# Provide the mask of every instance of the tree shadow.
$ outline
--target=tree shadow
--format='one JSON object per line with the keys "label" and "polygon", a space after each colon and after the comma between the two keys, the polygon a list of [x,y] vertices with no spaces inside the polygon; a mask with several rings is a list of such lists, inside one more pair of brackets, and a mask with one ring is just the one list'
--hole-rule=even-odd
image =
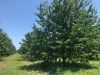
{"label": "tree shadow", "polygon": [[3,61],[3,59],[0,59],[0,61]]}
{"label": "tree shadow", "polygon": [[3,59],[4,58],[0,57],[0,61],[3,61]]}
{"label": "tree shadow", "polygon": [[[84,64],[75,63],[71,64],[72,63],[67,63],[63,65],[61,64],[63,63],[48,63],[43,62],[34,64],[29,65],[25,65],[18,68],[21,70],[34,71],[32,70],[42,72],[47,72],[51,75],[56,73],[59,72],[63,72],[68,70],[72,72],[76,72],[81,70],[81,69],[85,70],[97,68],[90,65]],[[58,65],[59,65],[59,66],[58,67]]]}

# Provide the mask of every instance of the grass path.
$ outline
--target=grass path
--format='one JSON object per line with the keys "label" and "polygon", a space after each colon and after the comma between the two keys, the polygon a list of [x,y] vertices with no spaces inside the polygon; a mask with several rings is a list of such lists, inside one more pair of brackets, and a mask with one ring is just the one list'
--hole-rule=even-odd
{"label": "grass path", "polygon": [[[6,57],[2,60],[4,61],[0,61],[0,75],[52,75],[50,74],[49,74],[46,72],[41,71],[41,72],[38,70],[32,70],[34,69],[30,70],[24,69],[24,70],[20,68],[24,66],[29,66],[33,64],[32,62],[24,61],[22,61],[21,56],[22,55],[16,54],[12,55],[8,57]],[[90,64],[94,67],[96,68],[87,69],[85,68],[86,69],[82,68],[77,68],[77,66],[73,67],[74,68],[70,67],[68,69],[64,70],[59,70],[58,68],[58,73],[54,74],[57,75],[100,75],[100,61],[91,61]],[[32,68],[32,67],[33,66],[29,67]]]}
{"label": "grass path", "polygon": [[32,71],[22,70],[20,68],[21,66],[30,65],[34,63],[26,61],[21,61],[21,56],[19,54],[15,54],[8,57],[6,57],[3,59],[4,60],[0,62],[0,75],[48,75],[45,73],[41,73],[37,71],[36,73],[36,71]]}

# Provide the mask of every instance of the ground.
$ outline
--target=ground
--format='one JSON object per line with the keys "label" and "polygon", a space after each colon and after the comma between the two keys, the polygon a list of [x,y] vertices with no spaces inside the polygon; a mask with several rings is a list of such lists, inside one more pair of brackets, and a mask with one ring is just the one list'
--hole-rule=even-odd
{"label": "ground", "polygon": [[[0,75],[100,75],[100,61],[91,61],[89,62],[90,66],[82,65],[78,65],[70,66],[70,65],[68,66],[67,64],[66,68],[62,69],[60,68],[56,69],[58,68],[53,68],[53,66],[51,66],[52,67],[48,69],[50,70],[46,70],[49,68],[41,68],[39,67],[44,65],[38,64],[36,63],[38,62],[31,62],[22,60],[21,55],[16,53],[17,54],[12,55],[8,57],[3,58],[2,62],[1,60],[0,63]],[[48,63],[46,67],[48,67],[49,65]]]}

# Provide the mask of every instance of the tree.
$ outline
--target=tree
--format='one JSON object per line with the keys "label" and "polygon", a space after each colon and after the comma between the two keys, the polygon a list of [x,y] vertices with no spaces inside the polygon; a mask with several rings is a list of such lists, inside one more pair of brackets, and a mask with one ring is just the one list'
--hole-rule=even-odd
{"label": "tree", "polygon": [[[42,45],[40,42],[42,42],[41,40],[43,39],[41,38],[42,33],[41,30],[38,29],[35,25],[33,28],[34,31],[31,32],[26,34],[25,37],[27,39],[23,40],[23,42],[19,44],[21,44],[21,46],[19,50],[19,53],[24,55],[25,58],[27,58],[28,60],[36,60],[36,59],[41,59],[42,55],[39,54],[41,49],[42,50],[40,45]],[[43,37],[43,36],[42,37]],[[42,52],[42,51],[41,52]]]}
{"label": "tree", "polygon": [[1,28],[0,30],[0,56],[8,56],[16,52],[15,46],[13,44],[11,40],[11,38],[10,40],[6,33],[5,34]]}
{"label": "tree", "polygon": [[97,46],[96,47],[99,51],[100,54],[100,19],[96,25],[95,24],[96,31],[96,35],[97,37],[95,41],[97,42]]}
{"label": "tree", "polygon": [[[65,62],[73,63],[78,62],[87,63],[90,58],[90,56],[92,56],[96,55],[98,50],[94,49],[96,48],[96,43],[94,40],[98,37],[94,36],[96,35],[96,31],[94,27],[94,23],[95,24],[97,19],[96,12],[95,8],[92,5],[92,1],[88,0],[52,0],[54,1],[50,4],[46,3],[45,4],[41,4],[39,8],[38,7],[39,13],[35,14],[38,16],[39,20],[37,20],[37,21],[41,27],[42,28],[37,28],[35,27],[36,30],[32,31],[33,35],[28,34],[28,39],[26,35],[26,37],[25,41],[27,41],[27,42],[23,42],[21,48],[22,50],[22,46],[25,46],[23,50],[26,49],[27,49],[27,52],[32,55],[31,57],[34,56],[34,58],[39,58],[36,60],[43,60],[49,62],[60,62],[67,63]],[[36,56],[40,56],[41,57],[36,57]],[[29,40],[31,42],[28,42]],[[35,35],[34,37],[32,36]]]}

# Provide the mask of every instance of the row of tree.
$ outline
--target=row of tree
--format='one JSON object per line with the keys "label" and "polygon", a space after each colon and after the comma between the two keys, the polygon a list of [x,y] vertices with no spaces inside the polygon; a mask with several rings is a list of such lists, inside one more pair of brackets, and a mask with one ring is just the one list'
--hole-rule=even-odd
{"label": "row of tree", "polygon": [[4,33],[2,29],[0,29],[0,57],[4,56],[8,56],[16,52],[16,49],[11,40],[7,35],[8,34]]}
{"label": "row of tree", "polygon": [[19,51],[22,54],[28,59],[33,61],[38,60],[42,60],[45,62],[58,62],[67,63],[65,62],[74,63],[78,62],[82,63],[86,63],[92,58],[96,58],[98,54],[100,49],[99,45],[100,45],[100,37],[100,26],[99,21],[97,24],[97,19],[96,11],[92,4],[92,1],[88,0],[53,0],[52,3],[46,3],[46,2],[40,5],[39,9],[38,7],[39,12],[35,15],[37,15],[39,19],[37,20],[36,20],[40,26],[40,28],[37,28],[35,24],[32,32],[26,34],[25,37],[22,42]]}

